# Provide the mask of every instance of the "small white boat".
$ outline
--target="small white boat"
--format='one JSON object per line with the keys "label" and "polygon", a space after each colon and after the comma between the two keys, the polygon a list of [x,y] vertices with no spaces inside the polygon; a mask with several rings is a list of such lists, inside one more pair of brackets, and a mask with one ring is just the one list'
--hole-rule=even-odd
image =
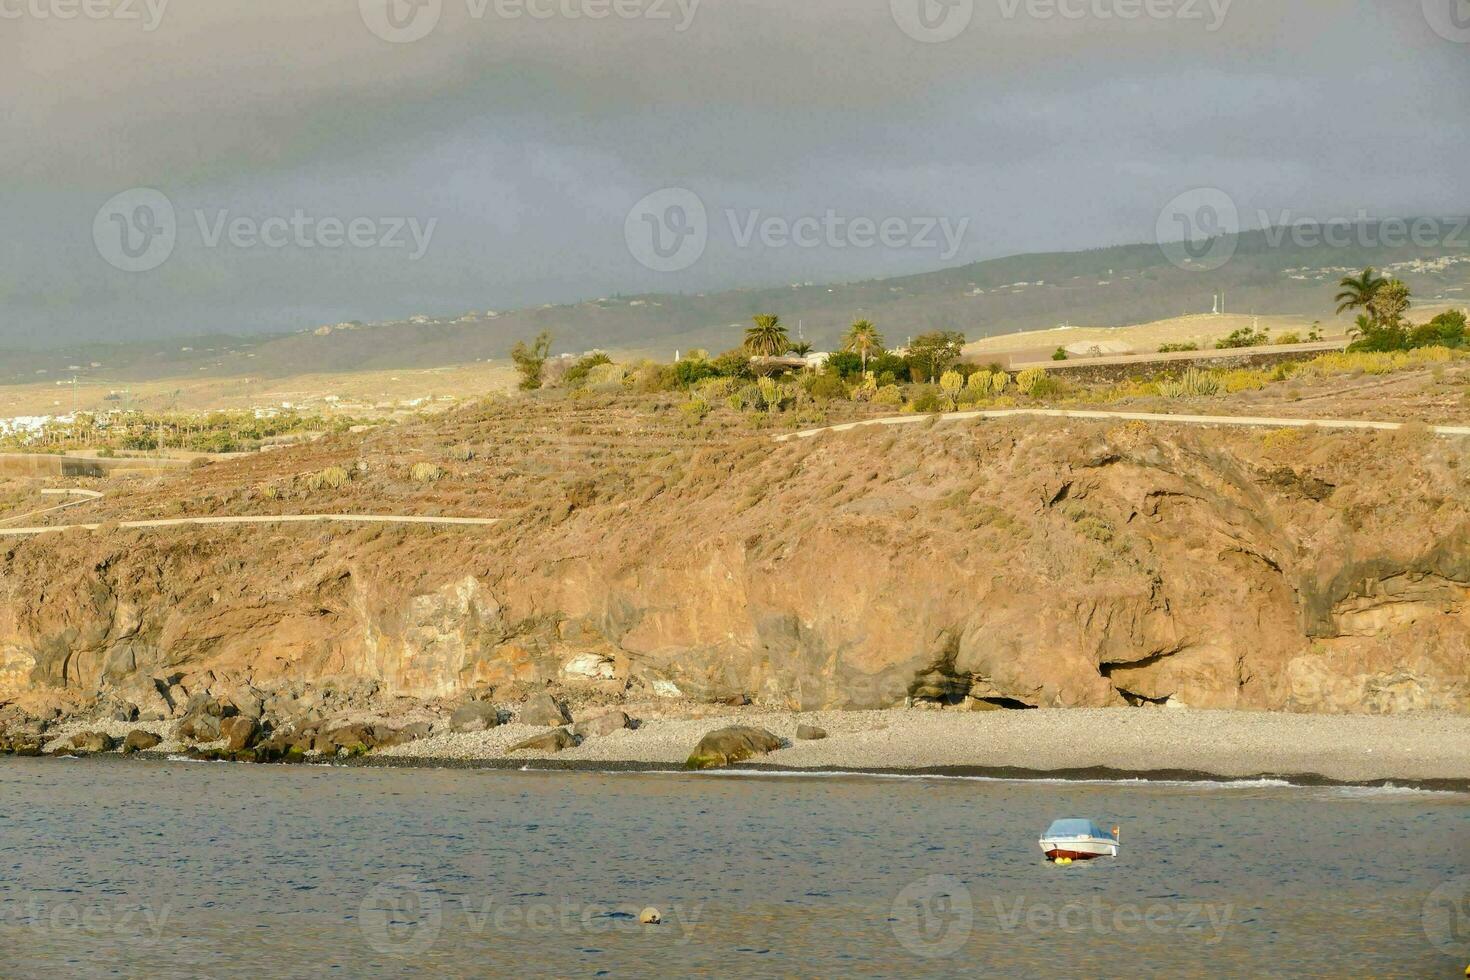
{"label": "small white boat", "polygon": [[1091,820],[1071,819],[1056,820],[1041,837],[1039,844],[1047,860],[1059,863],[1070,863],[1074,861],[1087,861],[1102,857],[1116,858],[1119,850],[1119,828],[1115,827],[1108,833]]}

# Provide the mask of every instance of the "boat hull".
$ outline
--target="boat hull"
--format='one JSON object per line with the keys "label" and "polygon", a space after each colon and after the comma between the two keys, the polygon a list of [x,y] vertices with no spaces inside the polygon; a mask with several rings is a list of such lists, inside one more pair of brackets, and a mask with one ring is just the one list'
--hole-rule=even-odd
{"label": "boat hull", "polygon": [[1079,861],[1088,861],[1104,857],[1116,857],[1120,846],[1116,840],[1091,839],[1075,840],[1043,840],[1039,843],[1047,860],[1052,861],[1062,860]]}

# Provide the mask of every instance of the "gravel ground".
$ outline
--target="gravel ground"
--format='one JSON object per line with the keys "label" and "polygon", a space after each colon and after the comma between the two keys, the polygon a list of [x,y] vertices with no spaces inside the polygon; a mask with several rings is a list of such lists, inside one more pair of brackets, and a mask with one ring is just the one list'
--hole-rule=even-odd
{"label": "gravel ground", "polygon": [[[584,765],[606,762],[681,765],[704,734],[730,723],[764,727],[791,744],[760,761],[790,769],[904,770],[955,767],[1060,770],[1108,769],[1129,772],[1187,771],[1233,777],[1266,774],[1324,777],[1353,783],[1380,780],[1470,780],[1470,717],[1435,714],[1400,716],[1338,716],[1157,709],[1092,709],[978,712],[899,710],[869,712],[772,713],[731,709],[726,717],[646,720],[637,728],[594,739],[554,756],[560,762]],[[509,745],[544,730],[511,724],[484,733],[441,735],[377,753],[382,756],[429,761],[505,760]],[[831,737],[818,742],[795,742],[797,724],[825,727]],[[535,753],[515,753],[529,762],[547,756]]]}

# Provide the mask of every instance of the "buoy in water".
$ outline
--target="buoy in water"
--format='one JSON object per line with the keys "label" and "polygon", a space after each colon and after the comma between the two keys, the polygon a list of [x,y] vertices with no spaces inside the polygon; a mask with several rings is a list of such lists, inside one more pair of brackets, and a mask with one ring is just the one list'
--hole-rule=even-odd
{"label": "buoy in water", "polygon": [[643,909],[639,915],[639,923],[647,925],[656,925],[661,924],[662,920],[661,913],[655,908],[649,907]]}

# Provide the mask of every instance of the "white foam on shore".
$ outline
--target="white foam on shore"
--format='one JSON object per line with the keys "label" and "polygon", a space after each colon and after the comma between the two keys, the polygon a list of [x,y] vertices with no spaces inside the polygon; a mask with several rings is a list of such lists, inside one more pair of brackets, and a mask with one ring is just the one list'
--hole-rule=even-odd
{"label": "white foam on shore", "polygon": [[[673,769],[661,770],[590,770],[599,774],[614,775],[734,777],[760,779],[819,779],[823,778],[878,779],[905,781],[944,781],[1069,787],[1086,786],[1125,788],[1158,788],[1219,791],[1268,790],[1280,789],[1318,792],[1329,796],[1359,799],[1385,799],[1397,797],[1419,797],[1470,798],[1470,793],[1389,785],[1381,786],[1343,786],[1298,784],[1282,779],[1158,780],[1135,777],[1111,779],[1050,777],[1000,777],[994,776],[918,773],[891,773],[860,771],[812,771],[790,770],[716,769],[695,772]],[[526,768],[520,771],[562,771]]]}

